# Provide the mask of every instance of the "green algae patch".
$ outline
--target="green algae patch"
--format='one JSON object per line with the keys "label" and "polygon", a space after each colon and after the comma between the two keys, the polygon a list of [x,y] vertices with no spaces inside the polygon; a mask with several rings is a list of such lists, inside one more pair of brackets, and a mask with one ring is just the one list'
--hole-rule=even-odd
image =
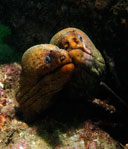
{"label": "green algae patch", "polygon": [[16,61],[20,62],[21,57],[21,53],[17,53],[7,42],[9,39],[10,41],[11,35],[11,29],[8,27],[4,25],[0,24],[0,64],[7,63],[11,63]]}
{"label": "green algae patch", "polygon": [[3,43],[3,38],[7,36],[11,35],[11,32],[10,28],[1,24],[0,25],[0,43]]}

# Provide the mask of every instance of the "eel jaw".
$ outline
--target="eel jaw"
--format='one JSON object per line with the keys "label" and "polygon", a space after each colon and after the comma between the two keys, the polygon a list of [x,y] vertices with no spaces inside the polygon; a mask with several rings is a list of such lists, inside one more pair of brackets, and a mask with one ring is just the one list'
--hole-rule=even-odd
{"label": "eel jaw", "polygon": [[[85,70],[88,72],[97,76],[100,76],[104,70],[105,64],[104,60],[100,53],[98,51],[98,54],[97,54],[97,50],[96,53],[97,55],[95,56],[95,53],[88,54],[88,53],[83,50],[83,48],[79,48],[81,49],[70,49],[69,52],[70,56],[71,54],[72,59],[76,66],[77,65],[82,66],[84,69]],[[98,57],[97,56],[98,55]]]}
{"label": "eel jaw", "polygon": [[71,74],[74,70],[75,67],[73,63],[68,63],[64,65],[60,68],[60,69],[62,73],[68,76],[71,75]]}
{"label": "eel jaw", "polygon": [[88,63],[87,62],[91,61],[89,62],[93,61],[93,59],[92,55],[90,55],[82,50],[80,49],[73,49],[69,51],[70,56],[71,54],[72,59],[75,64],[83,64],[87,67],[88,67]]}

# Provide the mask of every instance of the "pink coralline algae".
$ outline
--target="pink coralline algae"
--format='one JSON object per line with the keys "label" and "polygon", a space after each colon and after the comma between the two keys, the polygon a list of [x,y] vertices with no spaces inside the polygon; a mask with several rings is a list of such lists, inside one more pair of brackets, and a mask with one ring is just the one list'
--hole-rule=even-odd
{"label": "pink coralline algae", "polygon": [[25,149],[26,144],[24,143],[26,142],[20,142],[20,143],[15,145],[11,144],[10,143],[11,149]]}
{"label": "pink coralline algae", "polygon": [[[106,148],[104,149],[114,148],[112,149],[120,148],[118,143],[111,138],[108,133],[105,132],[94,125],[89,121],[88,122],[84,122],[86,123],[80,128],[73,130],[72,129],[69,135],[67,134],[69,133],[60,135],[60,137],[62,140],[63,146],[57,146],[56,149],[72,149],[70,148],[79,149],[95,149]],[[71,146],[73,147],[70,147]]]}
{"label": "pink coralline algae", "polygon": [[5,64],[0,66],[0,88],[5,88],[3,89],[10,88],[12,85],[14,87],[16,85],[17,81],[18,78],[20,73],[21,73],[21,66],[19,64],[15,63],[13,64],[7,65]]}
{"label": "pink coralline algae", "polygon": [[0,66],[0,129],[2,129],[2,126],[3,128],[7,117],[11,118],[14,117],[15,113],[15,104],[13,98],[14,100],[13,96],[14,98],[14,92],[13,90],[16,86],[16,82],[17,84],[18,77],[21,71],[21,66],[16,63],[8,65],[5,64]]}

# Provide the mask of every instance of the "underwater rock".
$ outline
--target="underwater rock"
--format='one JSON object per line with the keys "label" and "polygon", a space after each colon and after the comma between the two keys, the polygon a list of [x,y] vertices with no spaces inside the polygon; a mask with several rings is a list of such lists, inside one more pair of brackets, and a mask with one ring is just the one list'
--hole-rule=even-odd
{"label": "underwater rock", "polygon": [[62,149],[60,148],[66,149],[72,147],[70,148],[87,149],[102,149],[100,148],[109,149],[122,149],[122,148],[118,142],[111,138],[109,134],[100,129],[95,125],[90,122],[91,121],[86,121],[81,127],[74,130],[71,130],[66,133],[61,134],[60,136],[63,145],[56,147],[56,149]]}
{"label": "underwater rock", "polygon": [[[0,65],[0,83],[4,85],[2,86],[4,87],[0,86],[0,114],[2,119],[4,118],[6,119],[8,117],[12,119],[13,117],[14,119],[15,113],[15,108],[17,105],[16,106],[15,95],[15,91],[17,84],[18,80],[17,82],[19,76],[21,72],[21,66],[19,64],[15,63],[14,64],[6,65],[8,64]],[[1,122],[2,124],[2,121]]]}
{"label": "underwater rock", "polygon": [[[75,70],[73,78],[72,84],[74,83],[77,88],[81,87],[81,90],[83,90],[82,87],[87,89],[88,88],[92,87],[90,86],[94,86],[96,85],[91,85],[96,83],[98,79],[101,79],[101,77],[105,69],[105,62],[100,52],[95,46],[86,34],[82,31],[76,28],[65,28],[54,35],[51,40],[50,43],[55,45],[68,51],[70,54],[75,65]],[[86,85],[87,87],[87,88],[85,87]]]}
{"label": "underwater rock", "polygon": [[30,121],[34,119],[37,115],[39,113],[44,110],[53,102],[52,97],[56,92],[60,91],[63,87],[68,81],[69,80],[74,69],[74,65],[72,62],[72,60],[67,51],[58,48],[57,46],[49,44],[40,44],[42,45],[37,45],[33,47],[32,47],[25,52],[22,58],[22,72],[19,81],[19,86],[17,90],[16,99],[18,102],[23,113],[23,116],[25,120]]}
{"label": "underwater rock", "polygon": [[[0,128],[1,126],[0,135],[0,148],[8,148],[12,149],[17,148],[36,148],[51,149],[55,148],[58,149],[65,148],[63,149],[72,148],[81,148],[85,149],[85,147],[92,148],[98,148],[102,147],[106,149],[110,148],[115,149],[120,149],[123,147],[120,147],[120,143],[114,140],[109,134],[102,130],[98,128],[98,126],[96,122],[92,123],[91,121],[87,121],[80,123],[79,120],[77,119],[78,124],[82,124],[77,126],[76,125],[76,121],[72,123],[72,127],[68,122],[64,122],[59,121],[54,118],[54,119],[48,115],[43,119],[39,120],[34,123],[30,125],[29,125],[24,122],[19,120],[19,118],[15,113],[14,107],[16,106],[16,103],[13,95],[15,91],[16,85],[17,80],[21,71],[21,69],[20,65],[14,64],[10,65],[4,65],[0,66],[1,81],[6,87],[6,83],[8,84],[6,88],[2,88],[0,91],[0,110],[1,108],[0,115],[1,113],[0,120]],[[11,98],[9,100],[5,99],[7,97]],[[91,118],[90,112],[86,114],[90,115],[90,120]],[[95,118],[99,117],[96,113]],[[53,114],[58,115],[59,115],[58,112]],[[6,111],[2,112],[6,107]],[[119,130],[119,134],[120,136],[120,132]],[[102,118],[101,121],[99,122],[102,122]],[[112,129],[114,129],[113,126]]]}
{"label": "underwater rock", "polygon": [[6,122],[6,127],[1,131],[0,140],[0,148],[12,148],[10,149],[17,148],[25,148],[29,149],[33,148],[46,149],[54,149],[52,148],[59,149],[66,149],[71,148],[86,149],[84,148],[91,149],[98,149],[102,148],[107,149],[122,149],[122,148],[119,143],[120,142],[115,141],[109,134],[104,131],[100,129],[89,121],[87,121],[81,126],[77,128],[72,128],[68,131],[68,127],[66,132],[61,131],[59,128],[57,130],[53,130],[52,135],[49,129],[48,133],[45,129],[42,129],[42,126],[47,125],[48,127],[49,123],[55,124],[53,120],[49,121],[46,121],[38,122],[38,125],[32,126],[30,126],[23,122],[16,119],[14,119],[11,121]]}

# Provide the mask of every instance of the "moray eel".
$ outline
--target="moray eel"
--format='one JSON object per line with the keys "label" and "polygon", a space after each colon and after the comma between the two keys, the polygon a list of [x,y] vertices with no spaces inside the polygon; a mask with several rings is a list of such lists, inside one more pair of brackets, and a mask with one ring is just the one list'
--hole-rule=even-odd
{"label": "moray eel", "polygon": [[74,63],[77,65],[83,65],[86,70],[88,70],[92,73],[97,74],[95,75],[100,75],[104,69],[105,65],[104,59],[99,51],[92,42],[86,34],[82,31],[76,28],[67,28],[60,31],[53,36],[50,42],[52,44],[57,45],[57,46],[66,50],[69,51],[70,54],[72,58]]}
{"label": "moray eel", "polygon": [[[55,45],[68,51],[70,54],[75,65],[75,71],[72,83],[77,88],[77,91],[80,90],[84,92],[84,89],[85,87],[87,91],[89,88],[89,86],[93,87],[96,81],[101,77],[105,69],[105,63],[104,59],[99,51],[95,46],[88,36],[82,31],[76,28],[65,28],[54,35],[51,40],[50,43]],[[69,88],[73,88],[73,85],[72,86]]]}
{"label": "moray eel", "polygon": [[59,49],[57,46],[49,44],[40,44],[42,45],[37,45],[28,49],[23,55],[22,60],[22,72],[19,79],[19,83],[16,95],[16,98],[22,111],[24,119],[27,121],[32,121],[40,112],[44,110],[53,102],[52,98],[54,94],[61,90],[65,84],[66,83],[67,83],[71,76],[74,69],[74,65],[70,56],[68,52],[62,49]]}

